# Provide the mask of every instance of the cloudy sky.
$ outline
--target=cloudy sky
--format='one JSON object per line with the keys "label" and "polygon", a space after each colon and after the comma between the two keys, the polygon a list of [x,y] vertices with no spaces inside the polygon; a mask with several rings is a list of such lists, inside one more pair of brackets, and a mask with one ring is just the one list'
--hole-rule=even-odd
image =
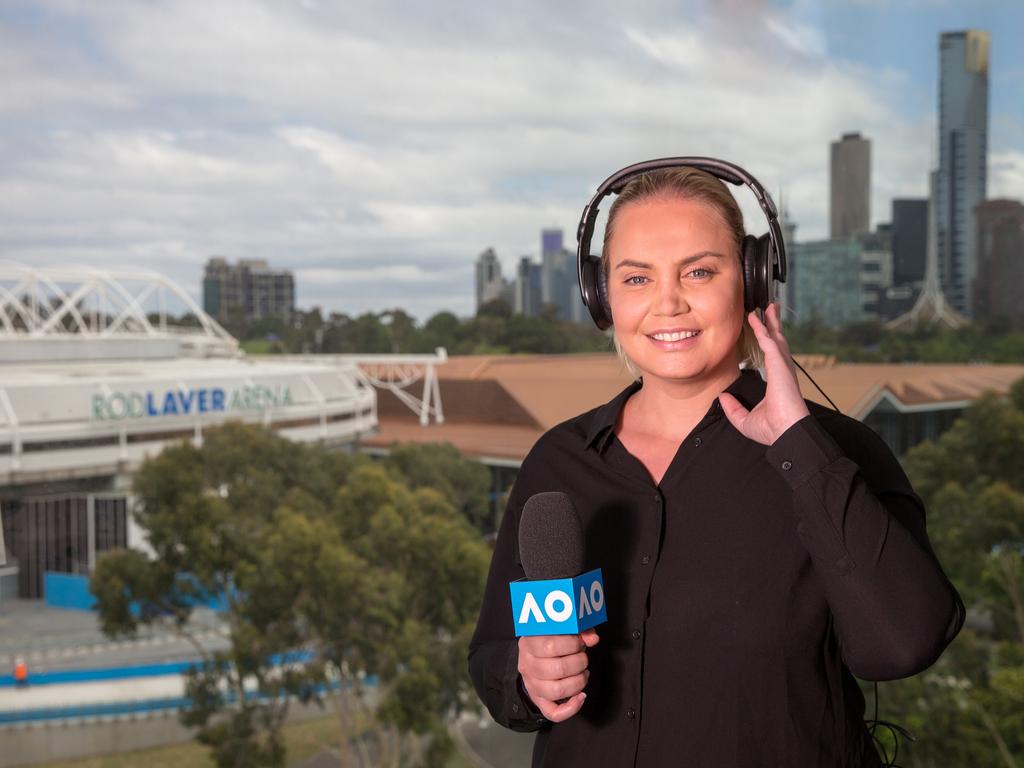
{"label": "cloudy sky", "polygon": [[[564,227],[568,245],[582,206],[600,181],[623,165],[657,156],[708,153],[738,162],[783,196],[802,240],[825,236],[827,227],[828,142],[857,129],[873,141],[872,220],[886,221],[893,196],[924,196],[934,150],[938,33],[977,26],[992,33],[989,195],[1024,198],[1024,4],[1016,0],[808,0],[534,1],[493,5],[464,2],[357,2],[265,0],[4,0],[0,16],[0,257],[31,264],[153,269],[172,277],[198,298],[203,263],[212,254],[263,259],[296,272],[299,305],[353,313],[402,306],[422,320],[440,309],[473,312],[472,263],[483,248],[494,246],[509,273],[519,256],[538,253],[541,227]],[[738,193],[753,231],[764,230],[745,191]]]}

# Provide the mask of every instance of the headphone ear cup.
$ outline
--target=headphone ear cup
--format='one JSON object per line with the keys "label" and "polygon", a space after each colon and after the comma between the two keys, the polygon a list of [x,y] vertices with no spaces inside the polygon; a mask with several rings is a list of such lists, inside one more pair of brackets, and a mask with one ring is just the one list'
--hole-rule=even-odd
{"label": "headphone ear cup", "polygon": [[607,296],[607,278],[602,267],[600,259],[592,256],[587,256],[579,260],[579,285],[582,299],[589,312],[592,319],[599,329],[606,330],[611,324],[611,314]]}
{"label": "headphone ear cup", "polygon": [[609,325],[612,325],[612,317],[609,299],[608,298],[608,278],[607,273],[600,261],[595,260],[595,268],[597,272],[597,292],[600,303],[601,309]]}
{"label": "headphone ear cup", "polygon": [[766,310],[771,300],[771,276],[769,270],[772,266],[770,237],[767,233],[759,237],[745,234],[742,245],[744,286],[744,305],[746,313],[759,309]]}

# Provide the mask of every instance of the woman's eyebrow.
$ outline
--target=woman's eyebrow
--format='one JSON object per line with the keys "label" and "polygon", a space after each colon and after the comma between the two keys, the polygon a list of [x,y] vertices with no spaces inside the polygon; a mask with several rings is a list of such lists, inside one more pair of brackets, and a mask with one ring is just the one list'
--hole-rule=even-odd
{"label": "woman's eyebrow", "polygon": [[[687,257],[681,260],[678,265],[684,266],[705,257],[724,258],[723,254],[711,251],[703,251]],[[626,267],[632,268],[651,269],[651,264],[638,261],[631,259],[624,259],[615,266],[615,270]]]}

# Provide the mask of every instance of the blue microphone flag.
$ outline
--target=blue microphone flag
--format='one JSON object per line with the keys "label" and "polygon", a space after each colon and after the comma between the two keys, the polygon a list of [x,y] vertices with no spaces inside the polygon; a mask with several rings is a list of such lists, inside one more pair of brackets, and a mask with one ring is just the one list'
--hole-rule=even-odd
{"label": "blue microphone flag", "polygon": [[520,580],[510,583],[511,599],[515,636],[522,636],[577,634],[607,620],[602,572],[600,567],[573,578],[542,580]]}

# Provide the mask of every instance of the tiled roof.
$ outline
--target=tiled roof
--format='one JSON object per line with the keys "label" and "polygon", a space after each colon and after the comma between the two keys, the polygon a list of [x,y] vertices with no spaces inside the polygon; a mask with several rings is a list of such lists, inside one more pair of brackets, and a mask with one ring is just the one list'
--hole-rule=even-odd
{"label": "tiled roof", "polygon": [[[363,441],[364,446],[385,447],[394,441],[451,442],[468,456],[521,461],[538,437],[550,427],[608,401],[632,380],[614,354],[587,354],[579,355],[521,355],[455,356],[437,368],[446,423],[421,427],[416,416],[392,396],[382,392],[379,396],[379,434]],[[940,409],[958,407],[988,390],[1005,393],[1014,381],[1024,376],[1024,365],[929,364],[876,364],[838,363],[830,357],[797,355],[797,359],[843,412],[861,420],[886,396],[902,409],[914,410],[930,406]],[[816,402],[827,403],[803,374],[798,374],[803,396]]]}

